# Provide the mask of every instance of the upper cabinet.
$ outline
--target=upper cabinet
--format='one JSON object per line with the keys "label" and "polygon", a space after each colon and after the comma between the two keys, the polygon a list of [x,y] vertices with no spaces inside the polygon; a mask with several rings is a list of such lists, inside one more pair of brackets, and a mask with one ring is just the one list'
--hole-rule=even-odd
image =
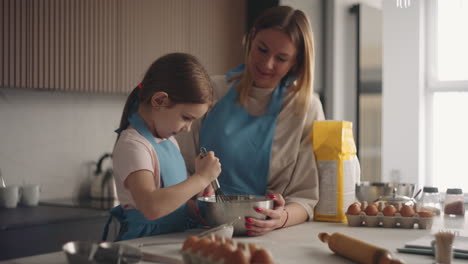
{"label": "upper cabinet", "polygon": [[221,74],[243,61],[242,37],[245,31],[246,1],[217,0],[35,0],[0,0],[0,35],[2,39],[0,49],[0,88],[32,88],[88,92],[127,93],[139,83],[149,65],[160,56],[170,52],[188,52],[198,57],[205,66],[210,74]]}

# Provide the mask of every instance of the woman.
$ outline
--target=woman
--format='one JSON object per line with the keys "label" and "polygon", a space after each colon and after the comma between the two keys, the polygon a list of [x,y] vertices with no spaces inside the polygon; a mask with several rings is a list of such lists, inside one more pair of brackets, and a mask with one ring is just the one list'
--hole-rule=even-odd
{"label": "woman", "polygon": [[247,194],[268,195],[275,200],[274,210],[257,207],[257,211],[268,216],[267,220],[246,218],[245,223],[250,236],[261,235],[276,229],[301,223],[313,217],[313,209],[318,200],[318,174],[311,142],[312,124],[314,120],[324,120],[324,114],[320,101],[313,93],[314,52],[312,31],[307,17],[303,12],[284,6],[270,8],[259,17],[246,37],[245,46],[245,63],[226,74],[226,78],[213,78],[217,103],[202,122],[194,125],[191,137],[184,136],[178,137],[189,171],[193,170],[193,158],[197,155],[199,146],[214,151],[220,160],[223,170],[218,179],[224,192],[230,194]]}

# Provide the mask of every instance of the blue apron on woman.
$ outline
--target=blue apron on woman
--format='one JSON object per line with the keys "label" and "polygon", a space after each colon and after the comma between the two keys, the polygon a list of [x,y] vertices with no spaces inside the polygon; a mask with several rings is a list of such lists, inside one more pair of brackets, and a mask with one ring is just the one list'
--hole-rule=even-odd
{"label": "blue apron on woman", "polygon": [[[176,210],[168,215],[155,220],[147,220],[137,209],[124,210],[120,205],[110,210],[111,215],[105,227],[102,240],[106,240],[110,223],[113,217],[119,221],[120,225],[120,231],[115,241],[125,240],[166,233],[183,231],[187,229],[196,227],[196,225],[187,214],[187,205],[185,204]],[[136,110],[137,106],[133,104],[131,113],[128,122],[143,136],[151,143],[156,152],[159,161],[160,173],[164,187],[175,185],[187,179],[187,173],[184,160],[177,146],[169,139],[157,143],[155,139]]]}
{"label": "blue apron on woman", "polygon": [[[244,194],[265,195],[269,176],[270,161],[272,145],[276,126],[276,121],[282,105],[286,90],[290,83],[290,79],[284,78],[273,92],[265,114],[261,116],[254,116],[237,103],[239,96],[235,88],[238,82],[235,82],[225,96],[217,103],[204,120],[200,132],[200,146],[214,152],[222,165],[222,171],[218,180],[223,191],[227,194]],[[244,64],[225,74],[227,79],[244,71]]]}

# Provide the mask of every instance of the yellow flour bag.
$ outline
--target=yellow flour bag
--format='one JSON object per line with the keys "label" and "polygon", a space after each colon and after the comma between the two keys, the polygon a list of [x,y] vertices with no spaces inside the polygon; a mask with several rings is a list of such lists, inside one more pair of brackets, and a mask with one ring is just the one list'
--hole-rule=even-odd
{"label": "yellow flour bag", "polygon": [[347,121],[315,121],[313,125],[313,148],[317,163],[319,176],[319,200],[314,210],[314,221],[345,222],[346,220],[345,212],[348,206],[355,201],[355,185],[360,179],[360,167],[358,159],[356,155],[356,147],[353,136],[352,123]]}

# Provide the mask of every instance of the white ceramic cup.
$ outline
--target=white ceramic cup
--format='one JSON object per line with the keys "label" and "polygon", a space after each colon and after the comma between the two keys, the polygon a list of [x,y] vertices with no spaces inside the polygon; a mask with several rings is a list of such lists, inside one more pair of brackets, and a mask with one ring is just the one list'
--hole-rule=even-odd
{"label": "white ceramic cup", "polygon": [[28,184],[21,187],[21,199],[20,201],[21,205],[28,206],[37,206],[39,202],[40,194],[40,185],[38,184]]}
{"label": "white ceramic cup", "polygon": [[7,208],[16,208],[19,200],[20,195],[20,191],[19,187],[15,185],[10,185],[12,186],[0,187],[0,207]]}

